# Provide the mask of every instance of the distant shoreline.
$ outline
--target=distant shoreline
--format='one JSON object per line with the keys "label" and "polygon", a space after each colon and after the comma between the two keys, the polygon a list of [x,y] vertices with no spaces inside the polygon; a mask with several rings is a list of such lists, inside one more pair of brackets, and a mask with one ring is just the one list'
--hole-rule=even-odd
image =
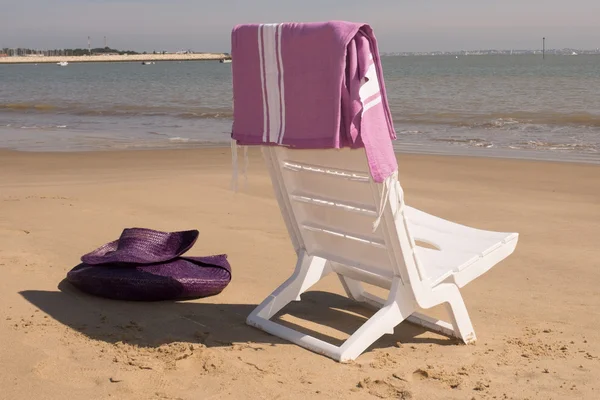
{"label": "distant shoreline", "polygon": [[79,56],[36,56],[0,57],[0,64],[27,64],[56,63],[64,62],[73,63],[100,62],[131,62],[154,61],[190,61],[213,60],[229,59],[231,57],[224,53],[200,53],[196,54],[147,54],[125,55],[101,55]]}

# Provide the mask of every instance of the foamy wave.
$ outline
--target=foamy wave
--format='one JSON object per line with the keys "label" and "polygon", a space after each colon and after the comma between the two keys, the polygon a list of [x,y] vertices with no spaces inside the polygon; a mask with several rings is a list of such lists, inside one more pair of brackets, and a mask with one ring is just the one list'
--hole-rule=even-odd
{"label": "foamy wave", "polygon": [[[67,125],[21,125],[23,126],[18,126],[19,129],[32,130],[47,130],[60,129],[64,129],[68,127]],[[12,127],[12,124],[7,124],[6,127]]]}
{"label": "foamy wave", "polygon": [[234,117],[231,109],[224,109],[203,107],[195,108],[167,106],[125,105],[99,106],[92,104],[71,104],[67,103],[63,104],[27,103],[0,103],[0,111],[4,112],[54,114],[63,114],[81,116],[105,116],[109,117],[150,116],[167,116],[184,119],[225,119]]}
{"label": "foamy wave", "polygon": [[598,151],[597,147],[593,144],[570,143],[548,142],[540,140],[530,140],[530,141],[513,144],[507,147],[514,149],[522,149],[545,150],[579,152],[597,153]]}
{"label": "foamy wave", "polygon": [[[499,119],[495,119],[487,124],[491,127],[503,127],[509,125],[511,125],[520,124],[521,122],[515,119],[511,118],[503,119],[505,118],[497,118]],[[484,126],[486,125],[485,123]]]}
{"label": "foamy wave", "polygon": [[512,129],[524,127],[534,129],[540,126],[566,126],[589,127],[600,127],[600,114],[586,113],[531,112],[496,113],[486,114],[475,114],[456,112],[441,112],[419,113],[409,114],[400,109],[392,111],[392,114],[398,116],[394,119],[394,123],[433,125],[445,125],[469,128]]}
{"label": "foamy wave", "polygon": [[[600,114],[584,112],[578,113],[566,113],[541,111],[521,112],[504,112],[481,114],[475,114],[467,112],[431,112],[411,113],[401,108],[393,109],[394,123],[433,125],[443,125],[472,128],[509,129],[534,129],[538,126],[565,126],[600,127]],[[0,103],[0,112],[55,114],[61,114],[83,116],[127,117],[132,116],[153,117],[166,116],[183,120],[194,119],[233,119],[233,112],[231,108],[173,106],[159,106],[128,104],[120,104],[102,105],[82,103],[61,103],[55,104],[22,102],[24,103]],[[401,133],[410,134],[418,134],[420,130],[412,130]]]}
{"label": "foamy wave", "polygon": [[404,130],[399,132],[401,133],[399,134],[422,134],[423,132],[419,130]]}
{"label": "foamy wave", "polygon": [[449,144],[458,145],[469,147],[491,148],[494,147],[493,143],[484,139],[478,138],[433,138],[432,141],[437,142],[444,142]]}
{"label": "foamy wave", "polygon": [[170,138],[169,137],[169,141],[175,143],[188,143],[190,140],[190,138],[174,137]]}

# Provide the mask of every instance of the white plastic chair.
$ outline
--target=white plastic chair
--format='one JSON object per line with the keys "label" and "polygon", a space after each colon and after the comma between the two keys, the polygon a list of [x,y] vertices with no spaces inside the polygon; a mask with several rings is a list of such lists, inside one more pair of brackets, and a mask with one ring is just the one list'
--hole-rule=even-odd
{"label": "white plastic chair", "polygon": [[[294,150],[282,147],[266,147],[262,149],[282,214],[298,257],[295,272],[248,316],[247,324],[339,361],[353,360],[384,334],[392,334],[395,327],[405,320],[443,334],[459,338],[467,344],[477,339],[459,289],[488,270],[513,252],[517,244],[518,234],[478,230],[441,219],[405,205],[399,181],[394,178],[388,191],[371,179],[364,150]],[[272,317],[291,301],[300,300],[300,295],[332,271],[337,274],[348,296],[353,299],[378,308],[377,312],[339,347],[271,321]],[[431,318],[416,311],[445,303],[450,319],[450,323]],[[362,282],[390,290],[386,300],[365,291]],[[382,209],[383,214],[378,228],[373,231],[373,223]]]}

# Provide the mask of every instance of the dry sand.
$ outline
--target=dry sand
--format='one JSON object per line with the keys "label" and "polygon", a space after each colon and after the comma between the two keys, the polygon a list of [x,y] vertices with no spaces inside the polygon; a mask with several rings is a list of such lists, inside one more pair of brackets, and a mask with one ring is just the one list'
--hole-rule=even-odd
{"label": "dry sand", "polygon": [[[47,154],[0,151],[0,399],[298,399],[302,398],[341,399],[397,398],[432,399],[600,399],[600,289],[600,166],[526,161],[414,155],[400,155],[400,174],[409,204],[449,219],[485,229],[520,232],[516,253],[462,290],[480,341],[467,347],[404,322],[352,363],[340,364],[245,325],[245,318],[252,308],[292,272],[295,258],[261,161],[252,151],[248,190],[234,195],[229,189],[230,161],[228,149],[201,149],[193,150]],[[123,228],[136,226],[167,230],[198,228],[202,235],[189,255],[228,253],[234,276],[229,287],[217,297],[177,303],[127,303],[94,298],[79,292],[62,280],[83,254],[118,236]],[[303,302],[291,305],[283,319],[323,333],[339,344],[370,312],[344,298],[336,278],[327,279],[303,296]],[[429,312],[442,316],[440,308]]]}

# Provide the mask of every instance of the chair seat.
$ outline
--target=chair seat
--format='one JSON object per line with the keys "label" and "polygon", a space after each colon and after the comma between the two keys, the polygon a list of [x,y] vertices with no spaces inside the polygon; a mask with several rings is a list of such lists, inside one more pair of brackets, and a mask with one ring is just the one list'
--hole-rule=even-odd
{"label": "chair seat", "polygon": [[[417,256],[433,285],[437,285],[449,278],[461,287],[490,269],[495,264],[509,255],[514,249],[517,243],[518,233],[512,233],[488,231],[473,228],[448,221],[408,206],[405,210],[405,215],[408,225],[408,229],[417,245],[416,250]],[[437,248],[433,249],[419,246],[419,241]]]}

